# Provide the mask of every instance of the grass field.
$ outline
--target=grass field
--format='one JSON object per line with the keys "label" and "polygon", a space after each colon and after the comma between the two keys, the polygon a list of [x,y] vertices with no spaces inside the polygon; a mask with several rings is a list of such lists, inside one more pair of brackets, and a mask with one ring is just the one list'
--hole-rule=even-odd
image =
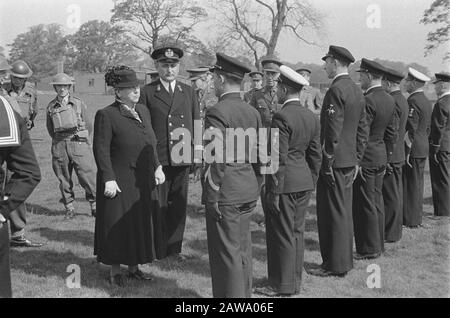
{"label": "grass field", "polygon": [[[13,292],[15,297],[160,297],[169,298],[192,297],[212,297],[204,216],[196,212],[200,201],[200,184],[190,183],[189,208],[184,247],[185,253],[194,256],[184,263],[173,263],[169,260],[163,260],[141,267],[144,271],[156,275],[157,281],[151,284],[135,283],[123,289],[111,288],[107,281],[108,268],[97,263],[93,255],[93,241],[94,219],[90,217],[89,205],[85,200],[81,187],[77,184],[77,218],[69,221],[64,220],[64,209],[61,203],[57,180],[51,168],[50,139],[45,128],[45,108],[52,95],[39,95],[39,102],[41,110],[31,135],[42,172],[42,181],[27,202],[29,211],[27,233],[30,238],[47,243],[44,247],[35,249],[13,249],[11,253]],[[313,277],[304,272],[300,297],[448,297],[450,293],[450,220],[433,218],[430,182],[428,171],[425,176],[425,193],[424,224],[428,227],[404,231],[402,242],[387,245],[385,254],[374,262],[381,267],[381,289],[369,289],[366,284],[368,276],[367,267],[372,263],[368,261],[355,261],[355,269],[342,279]],[[266,271],[265,228],[257,225],[262,218],[262,210],[259,204],[252,225],[254,272],[254,285],[265,283]],[[305,267],[316,266],[321,263],[314,205],[308,211],[306,223],[306,234]],[[93,117],[96,110],[109,104],[112,100],[112,96],[88,95],[82,97],[89,106],[89,114]],[[67,268],[71,264],[77,264],[81,270],[81,288],[69,289],[66,284]]]}

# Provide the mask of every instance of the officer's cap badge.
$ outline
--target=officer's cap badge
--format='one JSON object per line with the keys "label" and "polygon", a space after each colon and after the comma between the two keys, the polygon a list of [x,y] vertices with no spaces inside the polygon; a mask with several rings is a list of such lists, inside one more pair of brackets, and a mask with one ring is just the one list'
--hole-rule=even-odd
{"label": "officer's cap badge", "polygon": [[165,52],[165,57],[170,58],[172,58],[174,55],[174,51],[171,49],[167,49]]}

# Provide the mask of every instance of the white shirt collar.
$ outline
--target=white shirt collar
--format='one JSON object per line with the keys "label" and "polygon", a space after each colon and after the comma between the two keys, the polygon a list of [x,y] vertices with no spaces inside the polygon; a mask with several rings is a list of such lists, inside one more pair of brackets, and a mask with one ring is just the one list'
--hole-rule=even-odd
{"label": "white shirt collar", "polygon": [[223,96],[230,94],[239,93],[240,95],[241,91],[228,91],[230,92],[226,92],[222,94],[219,98],[220,99],[222,99]]}
{"label": "white shirt collar", "polygon": [[444,97],[445,96],[446,96],[450,95],[450,91],[446,92],[439,96],[438,99],[440,99]]}
{"label": "white shirt collar", "polygon": [[64,105],[68,105],[66,104],[68,103],[70,94],[67,94],[64,98],[60,98],[59,95],[57,98],[58,102]]}
{"label": "white shirt collar", "polygon": [[378,87],[382,87],[382,85],[378,84],[376,85],[374,85],[370,87],[365,91],[366,93],[372,89]]}
{"label": "white shirt collar", "polygon": [[175,93],[176,80],[175,80],[171,82],[170,83],[166,81],[161,78],[160,77],[160,81],[165,89],[166,89],[167,92],[169,92],[169,84],[171,85],[173,93],[174,91]]}
{"label": "white shirt collar", "polygon": [[410,96],[416,93],[423,92],[424,92],[423,88],[419,88],[421,89],[418,89],[411,93]]}
{"label": "white shirt collar", "polygon": [[300,99],[298,98],[292,98],[290,99],[289,99],[284,102],[282,107],[284,107],[287,103],[291,102],[296,101],[300,102]]}
{"label": "white shirt collar", "polygon": [[332,81],[336,80],[337,78],[345,75],[349,75],[349,73],[348,72],[345,72],[338,74],[334,77]]}

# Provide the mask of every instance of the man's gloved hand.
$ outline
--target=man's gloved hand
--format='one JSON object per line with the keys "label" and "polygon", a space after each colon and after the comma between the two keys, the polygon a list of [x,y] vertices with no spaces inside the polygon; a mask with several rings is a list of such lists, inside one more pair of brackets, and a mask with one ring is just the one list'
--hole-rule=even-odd
{"label": "man's gloved hand", "polygon": [[412,164],[410,162],[410,154],[407,154],[406,159],[406,164],[411,168],[412,168]]}
{"label": "man's gloved hand", "polygon": [[394,171],[394,169],[391,163],[388,163],[386,169],[386,175],[388,175],[388,176],[392,174]]}
{"label": "man's gloved hand", "polygon": [[335,179],[333,169],[331,166],[327,168],[321,170],[322,175],[324,176],[326,182],[329,187],[335,187]]}
{"label": "man's gloved hand", "polygon": [[208,203],[208,201],[205,205],[206,209],[206,212],[211,214],[216,221],[219,222],[223,219],[223,216],[219,209],[218,203],[217,202],[213,203]]}
{"label": "man's gloved hand", "polygon": [[440,147],[439,146],[435,146],[431,144],[430,145],[430,160],[432,160],[435,164],[439,164],[438,154],[439,152]]}
{"label": "man's gloved hand", "polygon": [[279,215],[280,211],[279,202],[279,195],[269,191],[266,195],[266,206],[269,212],[270,213],[276,216]]}

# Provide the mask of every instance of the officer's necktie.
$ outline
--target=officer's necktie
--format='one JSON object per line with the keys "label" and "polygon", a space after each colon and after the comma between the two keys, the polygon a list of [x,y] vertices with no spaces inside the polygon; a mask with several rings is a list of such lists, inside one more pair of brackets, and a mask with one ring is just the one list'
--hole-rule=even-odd
{"label": "officer's necktie", "polygon": [[172,87],[172,83],[169,83],[169,94],[172,99],[174,94]]}

